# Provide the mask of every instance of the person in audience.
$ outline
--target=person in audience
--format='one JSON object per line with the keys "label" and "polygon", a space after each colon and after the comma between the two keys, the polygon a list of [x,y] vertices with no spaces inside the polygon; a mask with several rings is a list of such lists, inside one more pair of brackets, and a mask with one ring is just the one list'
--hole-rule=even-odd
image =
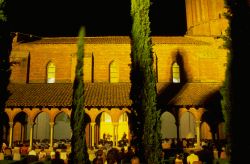
{"label": "person in audience", "polygon": [[28,150],[28,146],[26,144],[22,144],[21,148],[20,149],[20,154],[23,156],[27,155],[29,151]]}
{"label": "person in audience", "polygon": [[222,147],[220,155],[220,159],[227,159],[226,150],[225,152],[225,147]]}
{"label": "person in audience", "polygon": [[36,161],[38,161],[38,157],[36,151],[35,152],[35,148],[33,145],[32,147],[28,154],[27,159],[27,163],[32,163]]}
{"label": "person in audience", "polygon": [[130,162],[133,156],[135,156],[135,152],[133,150],[131,146],[129,146],[127,151],[125,155],[124,162]]}
{"label": "person in audience", "polygon": [[175,163],[182,164],[183,164],[183,161],[180,155],[181,154],[176,154]]}
{"label": "person in audience", "polygon": [[187,157],[187,164],[193,164],[194,161],[199,161],[199,159],[198,155],[195,154],[194,150],[190,150],[190,153]]}
{"label": "person in audience", "polygon": [[117,148],[113,148],[109,150],[107,154],[107,158],[106,159],[108,164],[117,164],[119,160],[119,150]]}
{"label": "person in audience", "polygon": [[218,150],[216,146],[214,144],[213,147],[213,155],[214,159],[218,159],[219,155],[218,154]]}
{"label": "person in audience", "polygon": [[102,150],[98,150],[96,153],[96,156],[93,161],[93,164],[104,164],[103,154]]}
{"label": "person in audience", "polygon": [[46,159],[46,155],[47,155],[44,149],[44,147],[42,147],[41,150],[38,155],[38,159],[41,161],[45,160]]}
{"label": "person in audience", "polygon": [[135,156],[131,158],[131,164],[140,164],[140,162],[139,157]]}
{"label": "person in audience", "polygon": [[203,162],[204,163],[209,164],[213,164],[214,157],[213,154],[212,150],[209,149],[207,145],[203,145],[202,147],[202,151],[201,149],[198,153],[199,160]]}
{"label": "person in audience", "polygon": [[94,160],[95,156],[95,151],[93,146],[92,146],[88,149],[89,159],[91,162]]}
{"label": "person in audience", "polygon": [[51,160],[55,159],[56,152],[53,150],[50,152],[50,158]]}
{"label": "person in audience", "polygon": [[123,146],[120,151],[118,153],[118,160],[121,164],[122,161],[122,164],[126,156],[125,149]]}
{"label": "person in audience", "polygon": [[4,154],[5,149],[8,147],[6,143],[4,141],[2,145],[2,150],[1,150]]}
{"label": "person in audience", "polygon": [[12,160],[12,149],[10,147],[6,147],[4,151],[4,153],[5,159],[10,160]]}
{"label": "person in audience", "polygon": [[51,164],[64,164],[64,160],[60,158],[60,152],[56,151],[55,154],[55,158],[51,160]]}
{"label": "person in audience", "polygon": [[28,154],[28,155],[32,155],[36,156],[37,154],[34,147],[32,147]]}

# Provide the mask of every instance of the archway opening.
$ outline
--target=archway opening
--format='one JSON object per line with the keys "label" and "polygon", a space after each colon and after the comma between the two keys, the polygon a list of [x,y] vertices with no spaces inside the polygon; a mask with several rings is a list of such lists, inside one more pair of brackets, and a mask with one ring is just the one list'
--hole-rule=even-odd
{"label": "archway opening", "polygon": [[17,146],[22,143],[26,142],[28,140],[29,134],[27,133],[28,125],[28,116],[25,112],[21,112],[17,114],[14,118],[13,135],[13,144],[14,142],[13,146]]}

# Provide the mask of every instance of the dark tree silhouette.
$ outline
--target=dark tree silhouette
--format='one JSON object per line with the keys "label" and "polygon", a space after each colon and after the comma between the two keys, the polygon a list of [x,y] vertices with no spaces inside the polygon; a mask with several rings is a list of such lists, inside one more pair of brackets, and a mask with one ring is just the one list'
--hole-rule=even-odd
{"label": "dark tree silhouette", "polygon": [[12,37],[11,37],[8,25],[6,10],[6,1],[4,0],[0,0],[0,78],[1,76],[0,81],[0,146],[2,146],[3,140],[3,125],[4,125],[3,121],[5,106],[7,100],[9,96],[9,92],[7,87],[8,87],[10,75],[11,75],[10,64],[9,57],[11,52],[12,46]]}
{"label": "dark tree silhouette", "polygon": [[132,44],[131,49],[131,66],[130,79],[132,84],[130,93],[130,97],[132,101],[132,113],[134,116],[134,125],[132,131],[136,145],[139,150],[137,155],[140,156],[141,160],[149,164],[155,163],[159,163],[160,159],[161,149],[160,118],[160,114],[157,108],[157,100],[156,79],[155,72],[153,68],[153,64],[152,41],[150,35],[150,27],[149,14],[150,0],[132,0],[131,3],[132,28],[131,37]]}
{"label": "dark tree silhouette", "polygon": [[249,23],[250,15],[250,2],[247,0],[226,0],[228,11],[226,15],[229,21],[229,27],[227,31],[227,35],[224,37],[225,41],[225,46],[229,49],[228,56],[228,61],[227,65],[226,78],[221,92],[223,97],[222,104],[223,109],[224,113],[224,117],[226,122],[227,148],[227,152],[229,156],[230,163],[245,163],[249,162],[248,155],[249,157],[249,150],[250,148],[248,143],[250,136],[250,134],[241,128],[249,124],[249,117],[247,109],[249,108],[249,103],[248,97],[244,93],[248,94],[249,78],[246,78],[249,62],[248,58],[250,45],[249,38],[250,27]]}
{"label": "dark tree silhouette", "polygon": [[84,39],[85,31],[83,27],[80,29],[79,36],[78,46],[77,59],[77,63],[75,73],[75,77],[73,87],[73,100],[72,104],[71,123],[72,134],[71,143],[71,150],[70,159],[71,163],[75,163],[76,164],[80,163],[84,164],[88,164],[90,163],[89,158],[88,151],[87,153],[86,136],[85,131],[86,125],[86,121],[85,121],[87,118],[85,114],[84,107],[84,93],[83,72],[83,68],[84,46]]}

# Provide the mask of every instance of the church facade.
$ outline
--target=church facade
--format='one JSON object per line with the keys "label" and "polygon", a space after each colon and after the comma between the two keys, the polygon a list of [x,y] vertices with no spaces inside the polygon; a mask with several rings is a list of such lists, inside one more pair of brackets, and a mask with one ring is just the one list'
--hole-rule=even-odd
{"label": "church facade", "polygon": [[[223,41],[220,36],[224,34],[228,25],[227,21],[223,16],[225,9],[221,0],[186,0],[187,32],[185,36],[152,36],[153,47],[154,65],[157,80],[158,106],[161,111],[162,130],[162,138],[194,138],[199,146],[202,139],[224,139],[223,127],[224,121],[222,115],[220,104],[221,99],[220,90],[223,84],[227,62],[227,50],[223,48]],[[72,94],[72,89],[75,71],[77,46],[78,37],[33,38],[32,36],[15,33],[11,55],[12,71],[9,88],[11,94],[6,104],[5,113],[5,133],[4,138],[11,147],[15,141],[27,141],[32,145],[34,140],[48,140],[52,147],[55,140],[70,139],[71,133],[69,120],[71,112]],[[94,146],[102,140],[104,135],[109,134],[111,143],[116,146],[125,132],[129,141],[131,136],[129,129],[129,116],[131,108],[131,101],[129,97],[130,87],[130,68],[131,62],[130,58],[131,46],[129,36],[98,36],[96,37],[85,37],[84,50],[84,76],[85,90],[84,94],[85,100],[85,111],[88,117],[86,130],[88,146]]]}

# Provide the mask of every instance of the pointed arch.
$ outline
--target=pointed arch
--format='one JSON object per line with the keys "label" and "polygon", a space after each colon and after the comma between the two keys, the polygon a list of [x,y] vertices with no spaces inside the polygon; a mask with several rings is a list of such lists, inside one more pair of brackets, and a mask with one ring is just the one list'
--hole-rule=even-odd
{"label": "pointed arch", "polygon": [[174,83],[180,83],[180,68],[177,62],[174,62],[172,66],[172,74],[173,80],[172,78],[173,82]]}
{"label": "pointed arch", "polygon": [[195,138],[196,133],[195,128],[195,118],[193,114],[190,112],[188,111],[184,113],[183,114],[180,118],[180,138],[186,138],[190,139],[191,138]]}
{"label": "pointed arch", "polygon": [[70,118],[65,112],[61,112],[55,117],[54,134],[54,139],[60,140],[65,139],[65,140],[70,139],[71,139],[72,130],[71,129],[70,122]]}
{"label": "pointed arch", "polygon": [[[107,137],[109,135],[113,136],[111,135],[113,135],[113,128],[112,119],[110,114],[106,112],[102,112],[101,114],[100,127],[100,133],[101,139],[104,135],[105,133]],[[110,138],[112,139],[114,138]]]}
{"label": "pointed arch", "polygon": [[13,135],[13,141],[16,142],[21,141],[23,144],[24,140],[27,140],[29,135],[27,132],[28,126],[28,116],[25,112],[21,111],[23,112],[19,112],[14,118]]}
{"label": "pointed arch", "polygon": [[54,63],[50,61],[47,65],[47,83],[55,83],[55,73],[56,67]]}
{"label": "pointed arch", "polygon": [[118,132],[118,141],[122,139],[122,138],[125,133],[128,137],[129,131],[128,120],[128,116],[126,112],[125,112],[119,117]]}
{"label": "pointed arch", "polygon": [[[50,137],[50,124],[49,126],[50,119],[49,114],[46,112],[40,112],[35,118],[34,124],[34,128],[33,139],[43,141],[41,140],[45,140],[45,139],[49,141]],[[29,132],[29,129],[28,130]]]}
{"label": "pointed arch", "polygon": [[218,131],[219,135],[218,133],[218,138],[221,140],[226,139],[225,132],[225,122],[220,122],[218,126]]}
{"label": "pointed arch", "polygon": [[113,62],[112,60],[109,66],[109,71],[110,79],[110,83],[115,83],[119,82],[119,68],[117,62],[116,63],[113,59]]}
{"label": "pointed arch", "polygon": [[209,124],[206,122],[202,122],[201,127],[201,139],[212,139],[212,135]]}
{"label": "pointed arch", "polygon": [[3,141],[6,142],[8,141],[9,137],[9,129],[10,131],[9,121],[10,121],[8,116],[6,112],[3,112],[3,118],[0,119],[2,119],[3,127]]}
{"label": "pointed arch", "polygon": [[161,116],[160,121],[161,119],[161,130],[162,138],[169,138],[167,139],[173,138],[177,138],[177,128],[175,123],[176,123],[175,117],[169,112],[164,112]]}

